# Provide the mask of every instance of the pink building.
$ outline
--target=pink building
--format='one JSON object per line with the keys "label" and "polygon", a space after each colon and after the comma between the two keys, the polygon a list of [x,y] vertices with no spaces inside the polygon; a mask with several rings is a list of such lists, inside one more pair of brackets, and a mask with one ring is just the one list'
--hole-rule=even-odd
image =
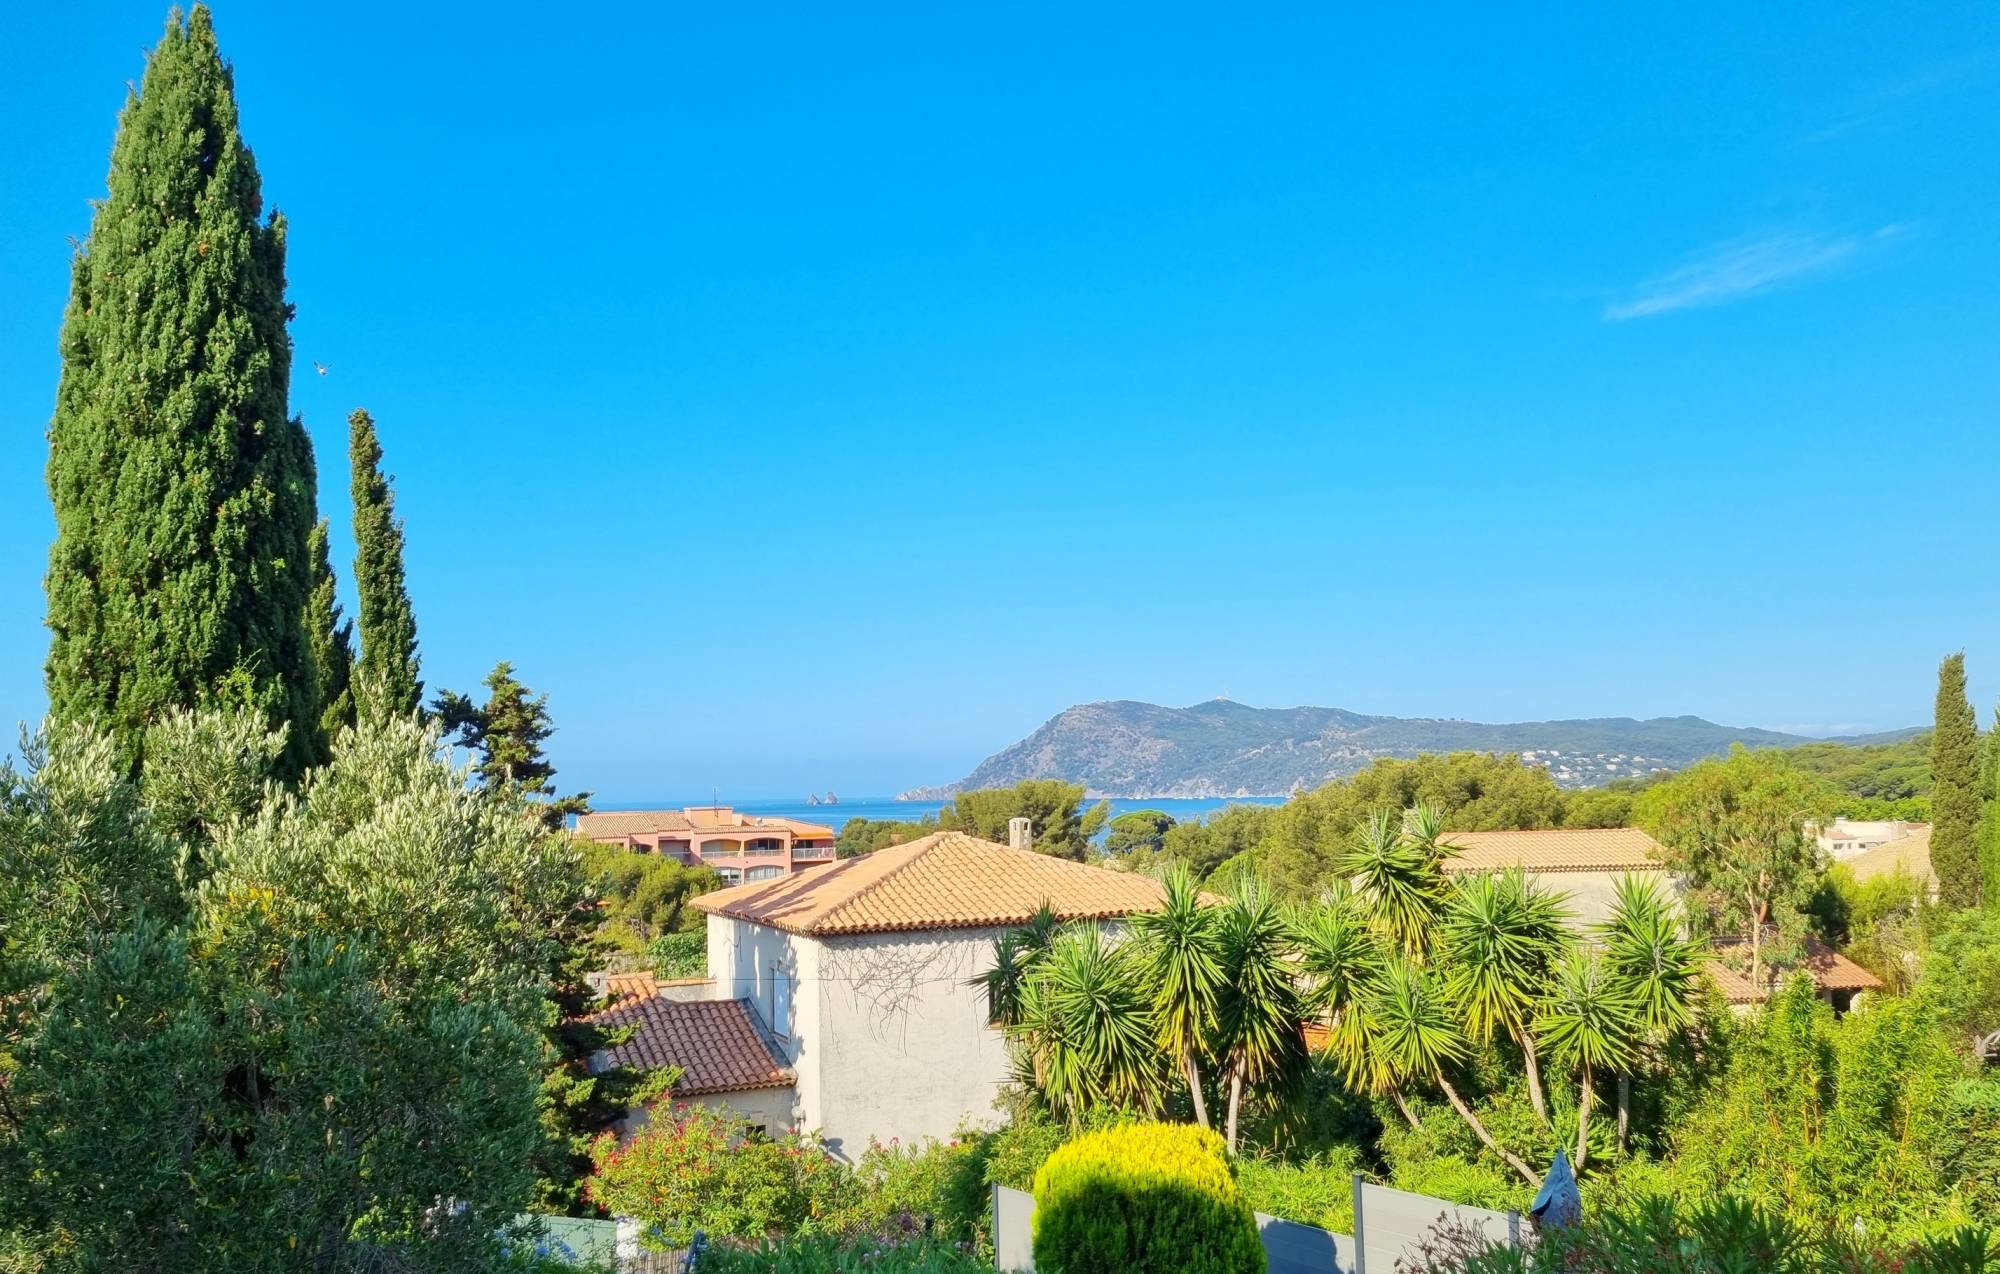
{"label": "pink building", "polygon": [[741,814],[726,805],[654,811],[619,811],[579,815],[576,833],[595,842],[624,846],[627,850],[668,854],[685,863],[713,867],[727,884],[763,881],[834,861],[834,828],[792,819]]}

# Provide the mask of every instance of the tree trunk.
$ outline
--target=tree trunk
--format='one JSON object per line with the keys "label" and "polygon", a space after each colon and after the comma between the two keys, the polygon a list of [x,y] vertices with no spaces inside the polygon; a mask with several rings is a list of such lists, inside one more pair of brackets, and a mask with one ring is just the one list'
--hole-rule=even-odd
{"label": "tree trunk", "polygon": [[1528,1089],[1533,1109],[1540,1122],[1546,1127],[1549,1121],[1544,1090],[1539,1071],[1538,1058],[1532,1035],[1524,1029],[1517,1037],[1522,1048]]}
{"label": "tree trunk", "polygon": [[1538,1185],[1540,1180],[1524,1161],[1498,1144],[1468,1105],[1440,1070],[1434,1077],[1450,1103],[1483,1144],[1510,1165],[1530,1185]]}
{"label": "tree trunk", "polygon": [[1238,1120],[1243,1079],[1240,1062],[1231,1067],[1230,1076],[1226,1128],[1226,1143],[1229,1154],[1234,1157],[1237,1146]]}
{"label": "tree trunk", "polygon": [[1410,1108],[1399,1087],[1391,1086],[1388,1092],[1397,1108],[1403,1115],[1413,1130],[1421,1131],[1421,1123]]}
{"label": "tree trunk", "polygon": [[1752,961],[1751,980],[1754,993],[1761,998],[1768,999],[1761,976],[1761,932],[1768,910],[1767,905],[1752,897],[1751,904],[1753,921],[1751,937]]}
{"label": "tree trunk", "polygon": [[1579,1109],[1579,1127],[1574,1167],[1579,1174],[1585,1166],[1587,1159],[1587,1133],[1593,1097],[1592,1071],[1587,1063],[1582,1066],[1582,1074]]}
{"label": "tree trunk", "polygon": [[1197,1063],[1193,1053],[1189,1052],[1185,1059],[1185,1074],[1190,1090],[1192,1102],[1199,1126],[1209,1130],[1210,1124]]}
{"label": "tree trunk", "polygon": [[1620,1073],[1618,1080],[1617,1149],[1621,1158],[1627,1153],[1629,1130],[1631,1095],[1631,1078],[1629,1074]]}

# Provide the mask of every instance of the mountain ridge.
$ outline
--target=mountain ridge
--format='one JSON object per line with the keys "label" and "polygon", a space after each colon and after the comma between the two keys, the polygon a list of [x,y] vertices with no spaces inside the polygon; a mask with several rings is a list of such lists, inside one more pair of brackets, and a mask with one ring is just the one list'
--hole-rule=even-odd
{"label": "mountain ridge", "polygon": [[1914,728],[1832,740],[1753,727],[1726,727],[1692,715],[1653,718],[1607,717],[1488,724],[1453,718],[1406,718],[1319,707],[1257,708],[1222,698],[1178,708],[1130,700],[1103,700],[1065,708],[1025,738],[990,756],[958,783],[910,789],[900,799],[933,800],[975,788],[1004,786],[1039,777],[1083,783],[1093,799],[1278,797],[1349,775],[1384,757],[1408,757],[1427,752],[1474,751],[1513,753],[1548,767],[1559,784],[1580,787],[1686,765],[1740,742],[1755,748],[1832,741],[1859,745],[1907,737]]}

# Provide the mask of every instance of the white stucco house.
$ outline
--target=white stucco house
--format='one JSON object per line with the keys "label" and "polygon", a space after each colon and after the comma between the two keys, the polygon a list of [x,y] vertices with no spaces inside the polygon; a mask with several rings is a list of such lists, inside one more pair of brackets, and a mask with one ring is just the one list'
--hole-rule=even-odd
{"label": "white stucco house", "polygon": [[942,833],[786,878],[737,886],[698,898],[693,905],[707,914],[708,980],[697,986],[664,987],[655,997],[608,1011],[636,1027],[632,1041],[602,1057],[605,1064],[680,1065],[704,1092],[678,1087],[675,1095],[731,1107],[775,1134],[786,1128],[817,1129],[833,1153],[854,1160],[875,1140],[947,1138],[963,1124],[995,1122],[994,1100],[1011,1071],[1004,1035],[988,1023],[984,994],[969,981],[991,966],[997,939],[1047,905],[1061,919],[1115,920],[1159,906],[1162,887],[1149,877],[1061,859],[953,832]]}

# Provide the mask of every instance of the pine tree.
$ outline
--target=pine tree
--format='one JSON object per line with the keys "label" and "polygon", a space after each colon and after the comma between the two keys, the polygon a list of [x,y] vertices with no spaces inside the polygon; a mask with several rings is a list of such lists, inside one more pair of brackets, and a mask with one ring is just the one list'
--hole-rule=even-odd
{"label": "pine tree", "polygon": [[511,662],[501,661],[483,682],[490,693],[485,705],[474,705],[468,697],[446,690],[437,697],[432,710],[448,732],[456,732],[458,745],[480,754],[474,768],[486,790],[518,793],[531,801],[547,828],[559,828],[568,814],[589,812],[589,792],[555,799],[554,768],[548,761],[542,747],[553,731],[546,695],[534,695],[514,677]]}
{"label": "pine tree", "polygon": [[1950,907],[1977,906],[1981,897],[1979,839],[1982,810],[1981,806],[1979,744],[1974,714],[1966,695],[1963,652],[1948,656],[1940,665],[1932,751],[1933,771],[1931,861],[1938,880],[1940,901]]}
{"label": "pine tree", "polygon": [[365,410],[356,410],[349,419],[354,527],[357,545],[355,576],[359,600],[360,670],[357,689],[364,711],[403,717],[420,711],[422,696],[415,621],[406,586],[403,525],[396,517],[390,479],[381,472],[382,451],[373,420]]}
{"label": "pine tree", "polygon": [[60,345],[63,362],[46,471],[58,527],[46,582],[52,643],[46,667],[51,712],[58,720],[97,720],[114,735],[126,765],[141,761],[143,728],[168,708],[222,698],[248,698],[274,722],[291,726],[282,773],[299,774],[319,750],[317,686],[305,620],[311,577],[308,537],[316,516],[310,445],[301,423],[287,415],[291,354],[284,286],[285,222],[278,213],[263,218],[260,174],[240,134],[231,72],[220,56],[208,11],[198,4],[183,21],[175,14],[122,112],[103,202],[97,204],[88,241],[76,254]]}
{"label": "pine tree", "polygon": [[344,726],[353,724],[356,715],[351,684],[353,672],[352,622],[344,619],[337,597],[336,583],[330,565],[328,520],[320,519],[309,537],[315,583],[308,603],[308,620],[321,706],[320,727],[322,738],[330,743]]}
{"label": "pine tree", "polygon": [[1983,903],[1989,907],[2000,907],[2000,706],[1996,706],[1993,725],[1986,738],[1982,749],[1983,767],[1980,789],[1984,799],[1979,844],[1979,871]]}

